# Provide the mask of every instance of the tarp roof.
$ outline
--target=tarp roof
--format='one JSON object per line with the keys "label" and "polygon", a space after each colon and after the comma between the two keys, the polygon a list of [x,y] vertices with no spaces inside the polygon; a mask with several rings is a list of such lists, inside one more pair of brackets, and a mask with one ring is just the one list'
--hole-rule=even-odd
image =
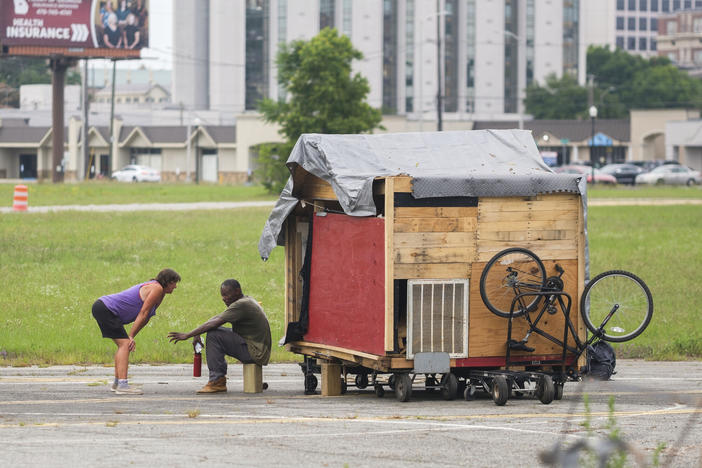
{"label": "tarp roof", "polygon": [[[369,135],[338,135],[304,134],[299,138],[286,163],[292,172],[297,165],[330,184],[345,213],[354,216],[372,216],[377,213],[373,200],[372,183],[376,177],[407,175],[413,177],[413,194],[416,198],[458,196],[528,196],[544,193],[565,191],[585,194],[585,184],[578,175],[556,174],[544,163],[530,132],[523,130],[480,130],[470,131],[402,133]],[[283,223],[298,201],[293,195],[293,181],[290,177],[264,228],[259,243],[259,252],[265,260],[276,245],[284,245],[281,233]]]}

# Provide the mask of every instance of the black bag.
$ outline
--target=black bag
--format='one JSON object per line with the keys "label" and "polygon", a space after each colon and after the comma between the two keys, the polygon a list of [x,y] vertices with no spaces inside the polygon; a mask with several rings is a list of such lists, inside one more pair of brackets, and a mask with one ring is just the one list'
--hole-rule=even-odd
{"label": "black bag", "polygon": [[615,375],[616,358],[615,351],[608,342],[600,340],[589,346],[587,350],[587,369],[586,374],[592,378],[602,380],[609,380],[614,373]]}

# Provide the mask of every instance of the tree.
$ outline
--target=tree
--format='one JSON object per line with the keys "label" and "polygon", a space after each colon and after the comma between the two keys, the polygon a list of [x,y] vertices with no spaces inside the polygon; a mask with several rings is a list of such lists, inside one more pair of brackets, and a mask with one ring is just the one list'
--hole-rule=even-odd
{"label": "tree", "polygon": [[[655,57],[647,60],[618,49],[610,51],[608,47],[589,47],[587,57],[587,74],[594,79],[593,102],[597,107],[599,118],[627,118],[630,109],[681,108],[702,108],[702,81],[689,75],[676,67],[665,57]],[[566,76],[559,79],[549,75],[544,86],[533,82],[527,89],[527,96],[525,103],[527,112],[539,119],[552,118],[570,119],[577,118],[587,118],[587,88],[577,85],[574,79]]]}
{"label": "tree", "polygon": [[571,119],[580,114],[587,113],[587,90],[583,87],[579,86],[575,78],[567,74],[560,78],[552,74],[546,78],[546,84],[542,87],[533,82],[527,89],[525,103],[526,111],[538,119]]}
{"label": "tree", "polygon": [[[353,47],[348,37],[338,34],[336,29],[325,28],[316,36],[308,41],[297,40],[283,46],[277,57],[278,81],[287,94],[288,99],[282,98],[277,101],[265,99],[258,104],[265,121],[278,123],[281,127],[281,134],[286,140],[285,145],[277,145],[273,151],[259,151],[259,158],[266,154],[275,155],[287,155],[301,134],[306,133],[344,134],[368,133],[379,127],[382,117],[380,110],[372,108],[365,100],[370,89],[367,79],[358,73],[352,74],[352,61],[362,59],[362,53]],[[270,185],[272,191],[282,189],[286,181],[287,177],[282,180],[263,180]],[[284,164],[286,156],[279,159],[278,164]],[[270,175],[282,172],[270,171]]]}
{"label": "tree", "polygon": [[[0,98],[0,105],[19,107],[19,86],[29,84],[51,84],[52,79],[47,60],[42,58],[24,57],[4,57],[0,59],[0,88],[4,89],[3,96],[7,94],[7,98]],[[66,77],[66,84],[81,84],[81,75],[74,70],[69,70]],[[3,87],[3,83],[7,88]]]}

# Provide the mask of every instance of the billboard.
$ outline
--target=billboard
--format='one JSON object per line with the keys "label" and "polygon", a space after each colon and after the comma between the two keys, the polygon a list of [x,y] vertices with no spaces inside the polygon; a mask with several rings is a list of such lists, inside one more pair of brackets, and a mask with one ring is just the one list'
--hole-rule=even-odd
{"label": "billboard", "polygon": [[114,58],[125,57],[139,57],[139,50],[148,46],[148,0],[0,0],[0,43],[3,54],[18,55],[58,55]]}

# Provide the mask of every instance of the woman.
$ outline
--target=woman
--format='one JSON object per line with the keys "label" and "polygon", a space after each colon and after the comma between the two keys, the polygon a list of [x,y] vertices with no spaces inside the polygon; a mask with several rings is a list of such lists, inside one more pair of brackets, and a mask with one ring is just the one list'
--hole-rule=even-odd
{"label": "woman", "polygon": [[110,13],[108,17],[108,24],[104,31],[103,39],[105,47],[112,48],[122,48],[122,33],[121,29],[117,26],[117,17],[114,13]]}
{"label": "woman", "polygon": [[[142,390],[128,386],[128,363],[129,353],[135,350],[136,345],[134,338],[137,334],[149,321],[162,301],[165,295],[173,292],[181,279],[178,273],[171,269],[163,269],[158,274],[155,279],[139,284],[119,293],[100,297],[93,305],[92,313],[101,330],[103,338],[111,338],[117,346],[117,350],[115,354],[115,378],[111,388],[118,394],[141,394]],[[128,334],[125,329],[124,324],[133,323]]]}
{"label": "woman", "polygon": [[140,41],[140,32],[137,24],[136,23],[136,16],[131,13],[127,17],[127,24],[124,28],[123,39],[124,47],[128,49],[134,49],[139,45]]}

